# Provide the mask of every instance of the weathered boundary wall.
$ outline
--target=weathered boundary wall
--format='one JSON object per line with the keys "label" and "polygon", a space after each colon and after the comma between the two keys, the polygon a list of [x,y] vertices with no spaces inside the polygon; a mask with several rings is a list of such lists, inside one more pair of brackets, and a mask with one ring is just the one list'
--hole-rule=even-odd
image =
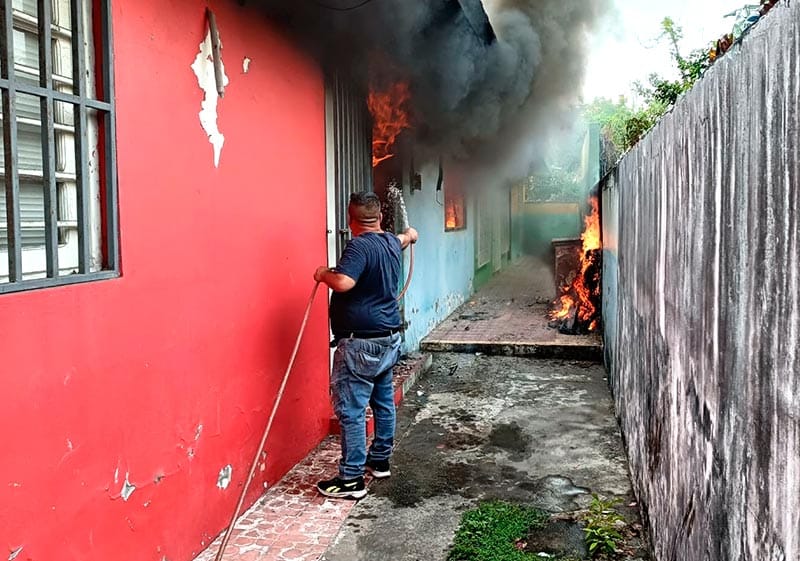
{"label": "weathered boundary wall", "polygon": [[657,561],[800,561],[800,153],[800,1],[782,1],[754,27],[741,44],[716,63],[660,124],[632,150],[604,182],[603,196],[606,276],[604,281],[607,356],[618,413],[628,449],[635,486],[648,519]]}

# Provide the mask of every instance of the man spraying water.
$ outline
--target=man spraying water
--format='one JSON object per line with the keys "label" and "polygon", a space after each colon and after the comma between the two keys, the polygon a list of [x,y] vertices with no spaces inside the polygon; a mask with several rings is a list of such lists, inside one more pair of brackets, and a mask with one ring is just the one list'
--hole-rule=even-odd
{"label": "man spraying water", "polygon": [[[317,483],[319,492],[330,497],[359,499],[367,495],[363,477],[365,469],[378,479],[391,476],[389,461],[394,443],[395,420],[394,393],[392,383],[393,368],[399,359],[401,342],[401,320],[397,298],[397,289],[400,281],[403,250],[418,239],[417,231],[410,227],[397,236],[381,229],[382,216],[380,199],[374,193],[360,192],[351,195],[348,210],[350,228],[354,238],[347,244],[336,268],[319,267],[314,274],[315,281],[324,283],[333,290],[330,306],[330,320],[336,348],[331,375],[333,406],[341,427],[341,455],[338,477]],[[372,406],[376,434],[368,451],[366,445],[366,405]]]}

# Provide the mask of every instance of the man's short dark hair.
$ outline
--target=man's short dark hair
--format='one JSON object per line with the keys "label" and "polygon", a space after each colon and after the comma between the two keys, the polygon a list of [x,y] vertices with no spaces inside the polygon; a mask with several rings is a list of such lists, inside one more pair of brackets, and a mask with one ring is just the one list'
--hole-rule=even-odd
{"label": "man's short dark hair", "polygon": [[373,192],[362,191],[360,192],[355,192],[350,195],[349,206],[349,215],[351,220],[355,220],[364,224],[371,224],[380,221],[381,211],[381,203],[379,197]]}
{"label": "man's short dark hair", "polygon": [[351,193],[349,203],[359,206],[373,206],[375,205],[380,206],[380,200],[378,196],[373,192],[365,191]]}

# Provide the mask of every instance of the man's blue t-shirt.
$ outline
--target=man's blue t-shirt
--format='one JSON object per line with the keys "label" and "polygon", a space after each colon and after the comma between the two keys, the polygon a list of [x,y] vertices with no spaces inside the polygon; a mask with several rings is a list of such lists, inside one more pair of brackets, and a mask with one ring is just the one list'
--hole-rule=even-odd
{"label": "man's blue t-shirt", "polygon": [[331,326],[334,336],[345,337],[354,332],[371,333],[381,332],[400,328],[401,320],[396,295],[401,275],[402,249],[399,239],[395,235],[388,233],[374,233],[370,232],[359,235],[348,242],[340,259],[334,270],[355,280],[355,286],[347,292],[334,292],[331,298],[330,310]]}

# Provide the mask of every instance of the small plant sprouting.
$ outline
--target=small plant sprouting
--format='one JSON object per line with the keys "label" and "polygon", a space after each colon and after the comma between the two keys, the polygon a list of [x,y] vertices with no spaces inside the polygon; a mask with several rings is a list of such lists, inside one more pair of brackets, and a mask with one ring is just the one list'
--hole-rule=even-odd
{"label": "small plant sprouting", "polygon": [[623,539],[617,528],[617,524],[625,520],[614,508],[620,499],[605,500],[593,493],[589,511],[584,520],[586,525],[584,529],[586,543],[590,554],[595,557],[601,554],[610,555],[617,553],[618,545]]}

